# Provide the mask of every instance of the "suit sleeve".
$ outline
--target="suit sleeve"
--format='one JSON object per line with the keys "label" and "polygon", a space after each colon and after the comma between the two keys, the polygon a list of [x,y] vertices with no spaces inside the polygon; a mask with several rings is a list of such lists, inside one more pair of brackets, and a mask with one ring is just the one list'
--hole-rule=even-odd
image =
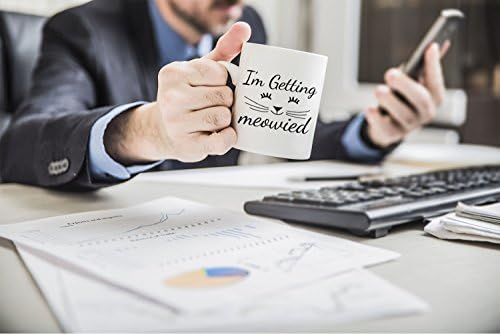
{"label": "suit sleeve", "polygon": [[46,24],[43,31],[43,38],[40,55],[33,77],[33,83],[29,96],[15,113],[11,126],[2,139],[0,146],[0,172],[4,182],[13,182],[72,190],[92,190],[108,185],[103,183],[95,183],[91,180],[86,159],[90,129],[97,120],[116,106],[105,106],[97,108],[97,89],[91,74],[95,62],[86,55],[95,55],[95,52],[81,52],[93,47],[89,31],[79,17],[68,12],[64,12],[50,19]]}

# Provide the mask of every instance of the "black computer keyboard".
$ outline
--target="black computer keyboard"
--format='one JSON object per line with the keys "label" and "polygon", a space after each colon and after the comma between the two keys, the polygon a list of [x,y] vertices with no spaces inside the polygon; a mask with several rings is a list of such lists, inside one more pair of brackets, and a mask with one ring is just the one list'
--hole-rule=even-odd
{"label": "black computer keyboard", "polygon": [[362,180],[335,187],[326,187],[318,189],[288,192],[266,197],[258,201],[245,202],[245,211],[250,214],[274,218],[292,222],[333,227],[346,229],[355,234],[376,237],[385,236],[393,226],[410,222],[421,221],[453,210],[458,202],[478,205],[495,202],[500,199],[500,165],[443,170],[395,178]]}

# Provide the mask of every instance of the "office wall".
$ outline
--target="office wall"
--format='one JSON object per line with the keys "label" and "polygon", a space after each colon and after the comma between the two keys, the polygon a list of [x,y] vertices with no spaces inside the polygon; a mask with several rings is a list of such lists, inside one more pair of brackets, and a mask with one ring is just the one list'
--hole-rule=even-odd
{"label": "office wall", "polygon": [[55,13],[64,9],[84,3],[89,0],[36,0],[32,1],[20,0],[0,0],[0,9],[33,14],[42,15],[51,15]]}
{"label": "office wall", "polygon": [[[262,16],[269,34],[269,43],[285,47],[303,49],[307,48],[307,40],[305,36],[307,29],[302,29],[308,25],[305,21],[306,16],[301,15],[306,7],[308,0],[276,0],[272,1],[268,0],[247,0],[245,2],[255,7]],[[33,1],[21,0],[0,0],[0,10],[6,10],[43,15],[52,15],[61,10],[87,2],[89,0],[37,0]]]}

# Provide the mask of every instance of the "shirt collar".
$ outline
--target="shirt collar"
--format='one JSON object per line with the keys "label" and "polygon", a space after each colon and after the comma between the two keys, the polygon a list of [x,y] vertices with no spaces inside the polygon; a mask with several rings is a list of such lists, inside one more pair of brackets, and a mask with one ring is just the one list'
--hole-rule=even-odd
{"label": "shirt collar", "polygon": [[160,65],[163,66],[175,61],[185,61],[208,54],[212,50],[213,44],[213,37],[209,34],[203,35],[199,43],[195,45],[188,44],[175,30],[173,30],[163,18],[154,0],[149,0],[149,10],[156,42],[159,53]]}

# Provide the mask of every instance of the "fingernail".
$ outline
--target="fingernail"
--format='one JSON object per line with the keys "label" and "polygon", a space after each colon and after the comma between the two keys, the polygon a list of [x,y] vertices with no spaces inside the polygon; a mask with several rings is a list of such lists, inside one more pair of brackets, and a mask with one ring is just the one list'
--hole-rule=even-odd
{"label": "fingernail", "polygon": [[433,43],[431,46],[432,53],[433,52],[439,52],[439,45],[437,43]]}
{"label": "fingernail", "polygon": [[387,86],[382,85],[378,85],[376,88],[376,94],[383,94],[388,92],[389,90]]}
{"label": "fingernail", "polygon": [[389,80],[393,80],[399,77],[401,74],[400,70],[396,69],[392,69],[388,71],[387,75],[387,79]]}

